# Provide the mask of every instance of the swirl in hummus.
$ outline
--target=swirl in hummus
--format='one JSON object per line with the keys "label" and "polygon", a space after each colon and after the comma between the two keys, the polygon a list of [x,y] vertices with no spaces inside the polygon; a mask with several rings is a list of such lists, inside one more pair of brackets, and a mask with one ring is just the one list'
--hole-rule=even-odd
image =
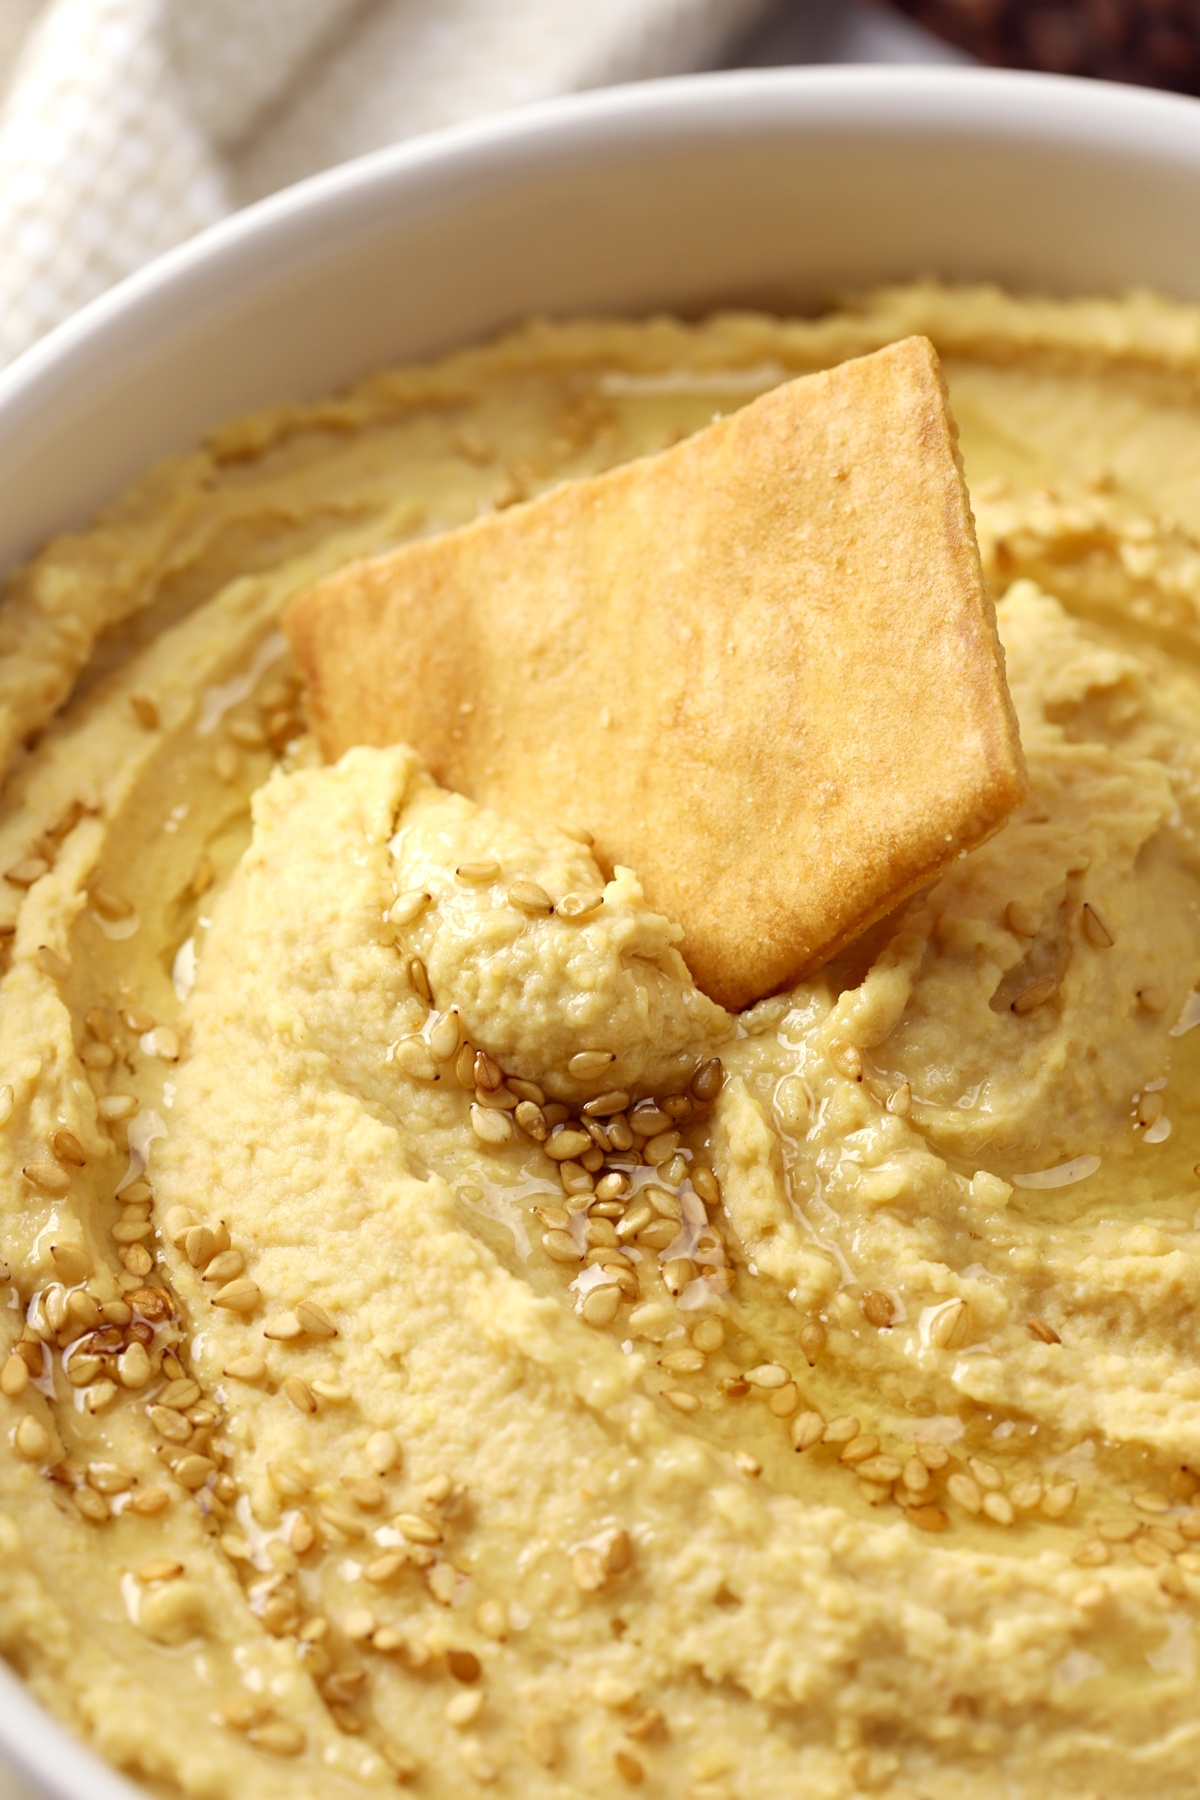
{"label": "swirl in hummus", "polygon": [[[1037,302],[926,285],[879,292],[814,321],[538,325],[431,366],[375,376],[345,397],[234,423],[14,575],[1,617],[0,1176],[7,1305],[0,1369],[0,1647],[42,1701],[156,1795],[338,1798],[410,1785],[415,1793],[741,1800],[1200,1794],[1200,1365],[1197,1361],[1200,941],[1200,314],[1161,301]],[[632,871],[597,869],[580,820],[533,832],[437,788],[403,746],[317,765],[276,620],[291,595],[346,560],[667,444],[771,384],[922,331],[943,356],[1030,771],[1030,797],[1003,831],[803,986],[733,1018],[701,994]]]}

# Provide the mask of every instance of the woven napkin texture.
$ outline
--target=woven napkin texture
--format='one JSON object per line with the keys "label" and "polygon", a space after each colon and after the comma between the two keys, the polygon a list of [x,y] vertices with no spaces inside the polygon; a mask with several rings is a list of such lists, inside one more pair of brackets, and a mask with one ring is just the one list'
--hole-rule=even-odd
{"label": "woven napkin texture", "polygon": [[710,66],[767,8],[769,0],[408,0],[40,0],[0,0],[0,364],[10,360],[58,322],[127,273],[239,206],[330,165],[410,135],[539,98],[619,81]]}

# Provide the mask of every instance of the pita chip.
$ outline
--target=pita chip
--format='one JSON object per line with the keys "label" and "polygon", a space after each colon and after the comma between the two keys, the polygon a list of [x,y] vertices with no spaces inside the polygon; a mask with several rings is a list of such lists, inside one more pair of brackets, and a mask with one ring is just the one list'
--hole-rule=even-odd
{"label": "pita chip", "polygon": [[777,388],[670,449],[339,571],[294,601],[285,625],[308,686],[314,731],[328,759],[357,744],[411,743],[441,783],[529,823],[573,821],[591,830],[600,868],[633,867],[651,904],[683,926],[682,951],[701,989],[730,1008],[738,1008],[807,974],[1000,825],[1025,792],[1024,767],[991,603],[985,589],[944,384],[932,344],[919,336]]}

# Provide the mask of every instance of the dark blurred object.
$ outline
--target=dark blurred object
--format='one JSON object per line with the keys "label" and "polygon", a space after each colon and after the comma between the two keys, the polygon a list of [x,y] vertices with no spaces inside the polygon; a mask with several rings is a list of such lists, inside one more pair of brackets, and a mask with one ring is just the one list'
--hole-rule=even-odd
{"label": "dark blurred object", "polygon": [[1200,0],[1034,0],[892,0],[896,8],[947,41],[994,65],[1104,78],[1200,95]]}

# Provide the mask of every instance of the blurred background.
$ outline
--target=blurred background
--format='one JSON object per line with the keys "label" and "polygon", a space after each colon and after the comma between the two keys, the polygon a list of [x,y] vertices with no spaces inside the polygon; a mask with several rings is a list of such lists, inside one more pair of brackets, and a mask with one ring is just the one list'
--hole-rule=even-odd
{"label": "blurred background", "polygon": [[808,63],[987,63],[1200,92],[1200,0],[603,0],[274,0],[0,0],[0,365],[113,282],[232,210],[316,171],[393,141],[538,99],[623,81],[710,68]]}

